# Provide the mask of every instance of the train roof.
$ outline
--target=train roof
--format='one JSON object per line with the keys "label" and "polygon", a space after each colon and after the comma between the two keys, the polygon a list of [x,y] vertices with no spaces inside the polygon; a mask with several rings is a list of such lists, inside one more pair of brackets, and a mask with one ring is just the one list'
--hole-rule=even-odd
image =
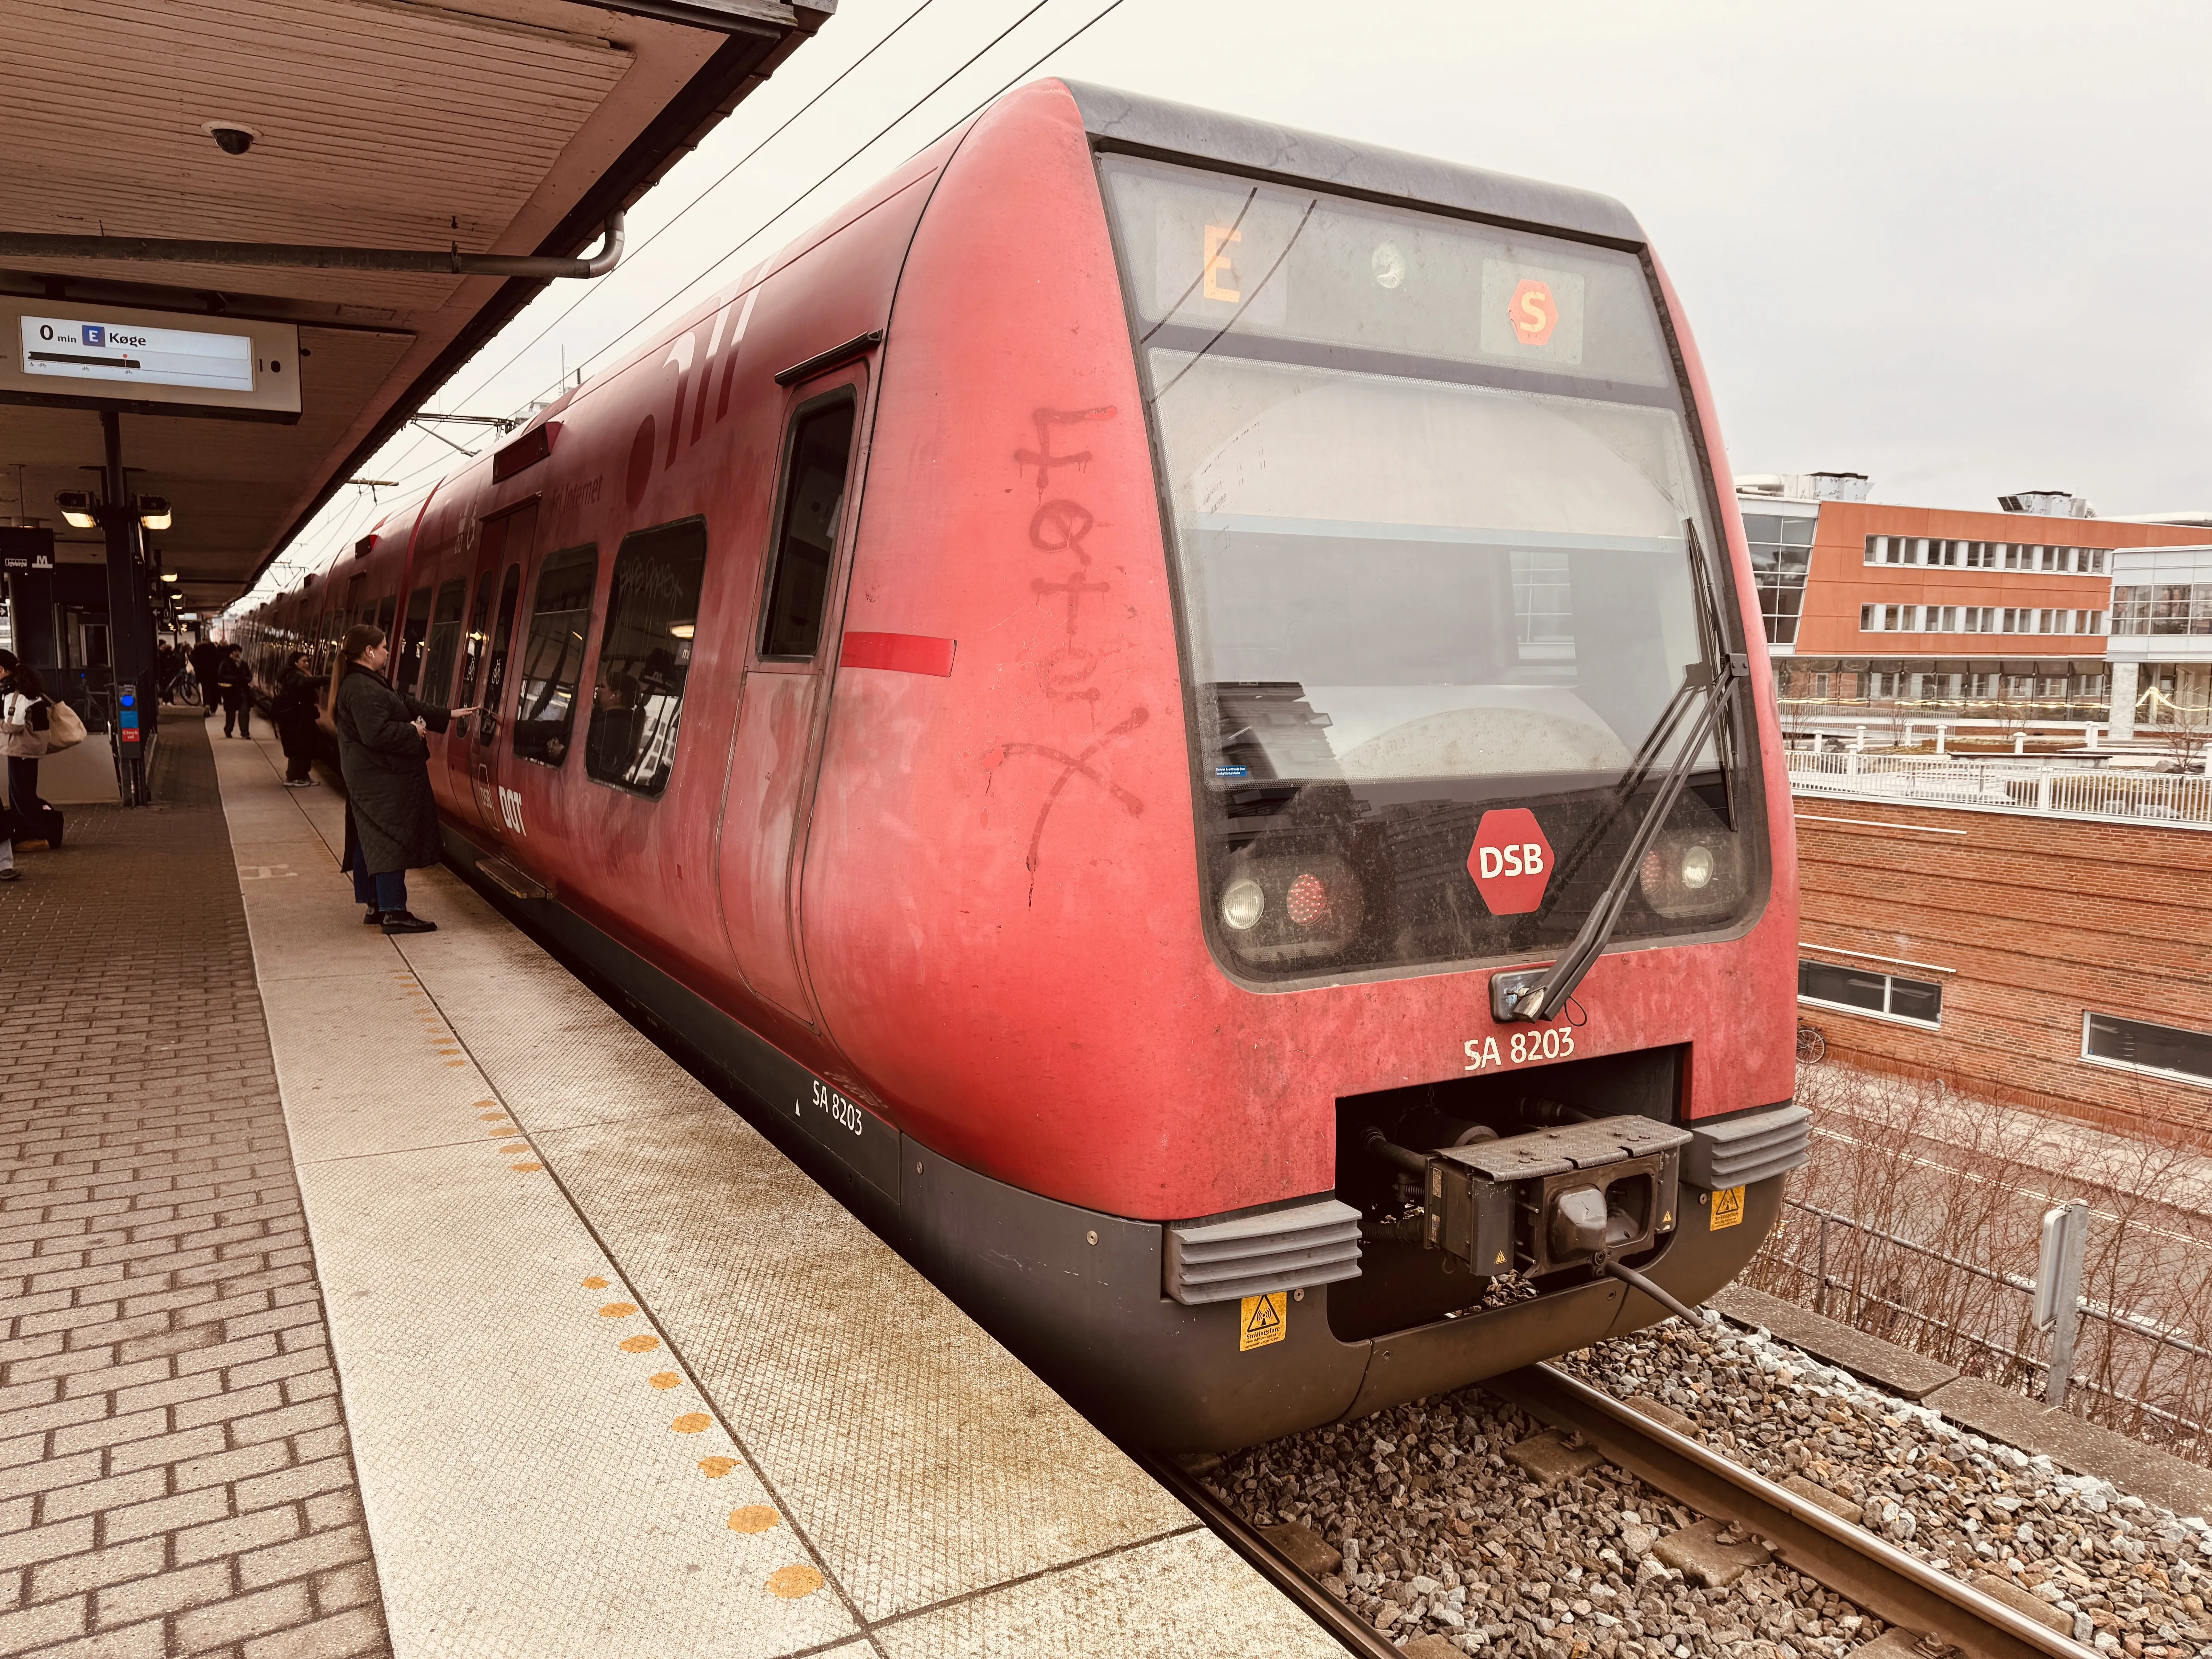
{"label": "train roof", "polygon": [[1633,215],[1618,201],[1595,192],[1509,175],[1075,81],[1063,79],[1091,136],[1121,149],[1218,162],[1239,170],[1330,186],[1345,193],[1443,208],[1529,228],[1564,231],[1638,249],[1648,240]]}

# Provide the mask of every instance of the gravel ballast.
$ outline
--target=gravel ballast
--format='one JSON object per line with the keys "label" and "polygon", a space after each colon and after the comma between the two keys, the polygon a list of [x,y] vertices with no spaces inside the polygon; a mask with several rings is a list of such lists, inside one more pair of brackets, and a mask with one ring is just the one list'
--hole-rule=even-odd
{"label": "gravel ballast", "polygon": [[[1311,1531],[1304,1553],[1325,1588],[1401,1646],[1572,1659],[1645,1659],[1726,1654],[1735,1659],[1841,1656],[1880,1634],[1885,1626],[1779,1562],[1763,1561],[1723,1587],[1710,1587],[1665,1565],[1713,1541],[1691,1531],[1696,1516],[1633,1477],[1602,1462],[1546,1486],[1522,1462],[1551,1474],[1589,1461],[1532,1443],[1546,1426],[1473,1388],[1244,1450],[1207,1478],[1240,1514],[1263,1528],[1290,1522]],[[2082,1644],[2129,1659],[2212,1658],[2212,1528],[1961,1430],[1931,1411],[1887,1395],[1759,1332],[1667,1323],[1565,1358],[1560,1367],[1619,1399],[1650,1398],[1686,1415],[1704,1443],[1777,1481],[1794,1475],[1862,1507],[1868,1528],[1966,1583],[1990,1574],[2058,1610]],[[1722,1554],[1755,1542],[1723,1530]]]}

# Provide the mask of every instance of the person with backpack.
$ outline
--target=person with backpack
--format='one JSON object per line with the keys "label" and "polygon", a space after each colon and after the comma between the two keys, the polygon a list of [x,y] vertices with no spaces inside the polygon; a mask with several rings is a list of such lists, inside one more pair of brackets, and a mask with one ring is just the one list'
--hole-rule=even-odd
{"label": "person with backpack", "polygon": [[444,732],[451,721],[475,714],[475,708],[444,709],[396,690],[382,676],[391,657],[381,628],[357,623],[347,630],[333,672],[330,704],[348,802],[342,867],[353,876],[356,902],[367,907],[364,921],[390,935],[435,931],[436,923],[416,917],[407,908],[406,870],[436,866],[444,856],[435,799],[430,782],[424,726]]}
{"label": "person with backpack", "polygon": [[9,867],[12,869],[15,842],[44,839],[49,846],[58,848],[63,836],[61,814],[37,794],[39,761],[48,750],[53,706],[46,696],[39,676],[12,653],[0,649],[0,750],[5,752],[11,829]]}
{"label": "person with backpack", "polygon": [[309,653],[295,650],[288,659],[270,713],[287,759],[286,787],[301,788],[315,787],[316,780],[312,775],[322,681],[309,671]]}
{"label": "person with backpack", "polygon": [[214,667],[214,684],[220,693],[225,720],[225,737],[237,736],[251,739],[252,693],[252,672],[244,660],[241,646],[234,642],[223,647]]}

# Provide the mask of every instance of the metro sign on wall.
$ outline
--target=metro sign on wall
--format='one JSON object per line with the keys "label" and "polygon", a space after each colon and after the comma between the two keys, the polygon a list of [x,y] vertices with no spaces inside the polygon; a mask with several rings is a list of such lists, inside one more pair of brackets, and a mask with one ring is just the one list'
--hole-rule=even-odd
{"label": "metro sign on wall", "polygon": [[1553,864],[1553,850],[1533,812],[1524,808],[1489,810],[1480,821],[1467,866],[1483,900],[1493,915],[1524,915],[1539,908],[1547,886]]}

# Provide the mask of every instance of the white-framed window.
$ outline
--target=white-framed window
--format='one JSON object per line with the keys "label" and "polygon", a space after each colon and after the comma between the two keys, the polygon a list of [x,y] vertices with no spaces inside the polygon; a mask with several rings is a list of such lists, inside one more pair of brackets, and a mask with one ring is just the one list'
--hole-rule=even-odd
{"label": "white-framed window", "polygon": [[1893,1021],[1929,1030],[1940,1030],[1943,988],[1939,983],[1917,981],[1868,969],[1850,967],[1800,958],[1798,998],[1802,1004]]}
{"label": "white-framed window", "polygon": [[2083,1017],[2081,1058],[2089,1062],[2212,1088],[2212,1035],[2087,1011]]}

